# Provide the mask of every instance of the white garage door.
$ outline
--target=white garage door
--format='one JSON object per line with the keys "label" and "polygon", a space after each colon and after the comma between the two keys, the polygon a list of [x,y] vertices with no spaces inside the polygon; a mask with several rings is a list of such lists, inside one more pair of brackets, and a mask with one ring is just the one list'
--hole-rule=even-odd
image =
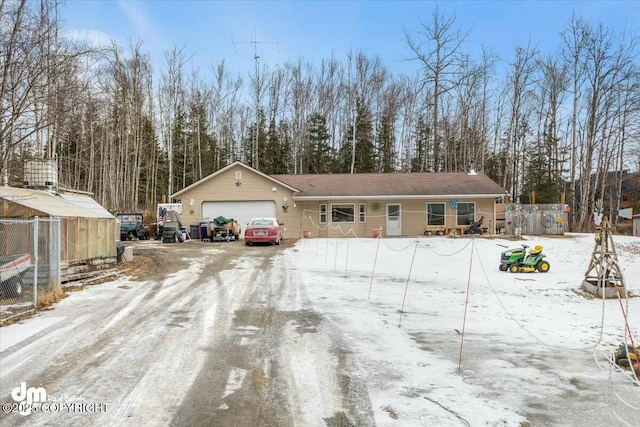
{"label": "white garage door", "polygon": [[239,222],[243,232],[248,222],[255,217],[276,217],[276,206],[275,201],[228,201],[226,202],[204,202],[202,208],[202,216],[211,219],[221,216],[228,218],[232,218]]}

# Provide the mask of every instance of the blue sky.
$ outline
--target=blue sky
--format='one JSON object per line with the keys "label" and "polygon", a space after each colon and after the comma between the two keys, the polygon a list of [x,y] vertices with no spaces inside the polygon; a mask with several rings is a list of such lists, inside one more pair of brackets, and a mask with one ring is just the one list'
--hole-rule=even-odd
{"label": "blue sky", "polygon": [[180,1],[128,0],[110,1],[68,0],[60,14],[65,27],[75,34],[104,41],[114,40],[122,47],[139,40],[143,41],[143,50],[150,53],[157,71],[164,63],[164,52],[176,46],[183,47],[192,58],[192,64],[206,74],[210,66],[223,60],[234,74],[248,75],[254,71],[254,45],[264,65],[271,67],[302,58],[318,65],[321,59],[333,57],[343,61],[350,50],[360,50],[371,56],[377,55],[392,72],[410,74],[419,67],[417,63],[406,60],[411,56],[405,41],[405,31],[414,32],[420,28],[420,22],[429,22],[437,4],[442,14],[455,13],[459,29],[469,33],[464,50],[477,57],[483,45],[509,60],[516,46],[537,45],[544,53],[553,53],[560,45],[559,32],[566,27],[573,12],[594,24],[600,23],[618,30],[627,29],[640,36],[640,1],[329,1]]}

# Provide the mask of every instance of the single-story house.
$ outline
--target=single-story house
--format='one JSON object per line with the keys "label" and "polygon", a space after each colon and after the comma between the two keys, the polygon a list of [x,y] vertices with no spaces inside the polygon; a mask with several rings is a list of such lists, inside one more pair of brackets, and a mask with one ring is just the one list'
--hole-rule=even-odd
{"label": "single-story house", "polygon": [[439,232],[447,234],[451,232],[461,233],[471,224],[482,219],[482,227],[490,234],[496,233],[496,202],[501,202],[508,192],[482,173],[422,173],[267,175],[240,162],[235,162],[171,195],[173,200],[182,202],[182,218],[186,224],[197,224],[201,221],[222,216],[239,221],[243,229],[252,217],[277,217],[285,227],[285,238],[299,238],[306,231],[315,237],[371,236],[374,230],[382,230],[383,236],[413,236]]}

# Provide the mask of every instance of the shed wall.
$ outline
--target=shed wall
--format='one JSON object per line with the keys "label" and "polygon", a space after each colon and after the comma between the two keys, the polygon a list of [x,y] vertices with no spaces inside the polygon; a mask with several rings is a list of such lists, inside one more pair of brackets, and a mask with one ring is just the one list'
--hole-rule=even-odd
{"label": "shed wall", "polygon": [[[61,261],[67,261],[86,260],[105,257],[116,257],[115,237],[117,232],[115,218],[82,218],[62,217],[61,222],[61,243],[60,247],[61,253]],[[30,218],[37,216],[44,218],[50,217],[44,213],[7,200],[3,198],[1,211],[4,218]]]}

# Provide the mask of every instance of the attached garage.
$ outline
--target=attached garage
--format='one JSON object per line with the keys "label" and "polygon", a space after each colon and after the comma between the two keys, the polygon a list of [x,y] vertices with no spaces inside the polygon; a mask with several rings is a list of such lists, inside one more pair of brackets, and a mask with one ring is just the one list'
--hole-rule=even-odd
{"label": "attached garage", "polygon": [[171,199],[181,202],[183,206],[182,217],[186,224],[196,224],[204,218],[214,218],[221,216],[236,219],[244,230],[251,217],[277,217],[284,226],[284,239],[299,238],[308,232],[315,237],[371,236],[374,232],[387,236],[422,236],[429,226],[436,226],[440,229],[463,231],[479,220],[491,235],[496,231],[496,201],[502,201],[507,192],[487,176],[474,171],[454,173],[384,173],[289,175],[268,175],[239,162],[235,162],[171,195]]}
{"label": "attached garage", "polygon": [[196,225],[202,221],[219,217],[232,218],[239,223],[243,232],[251,218],[260,217],[276,217],[285,227],[284,239],[299,237],[302,211],[296,205],[293,198],[297,190],[283,182],[273,178],[239,162],[235,162],[226,167],[179,191],[171,196],[171,200],[182,202],[182,219],[187,226]]}
{"label": "attached garage", "polygon": [[206,201],[202,203],[202,216],[206,218],[215,218],[219,216],[235,219],[240,225],[243,230],[253,217],[277,217],[276,206],[275,201],[271,200],[264,201]]}

